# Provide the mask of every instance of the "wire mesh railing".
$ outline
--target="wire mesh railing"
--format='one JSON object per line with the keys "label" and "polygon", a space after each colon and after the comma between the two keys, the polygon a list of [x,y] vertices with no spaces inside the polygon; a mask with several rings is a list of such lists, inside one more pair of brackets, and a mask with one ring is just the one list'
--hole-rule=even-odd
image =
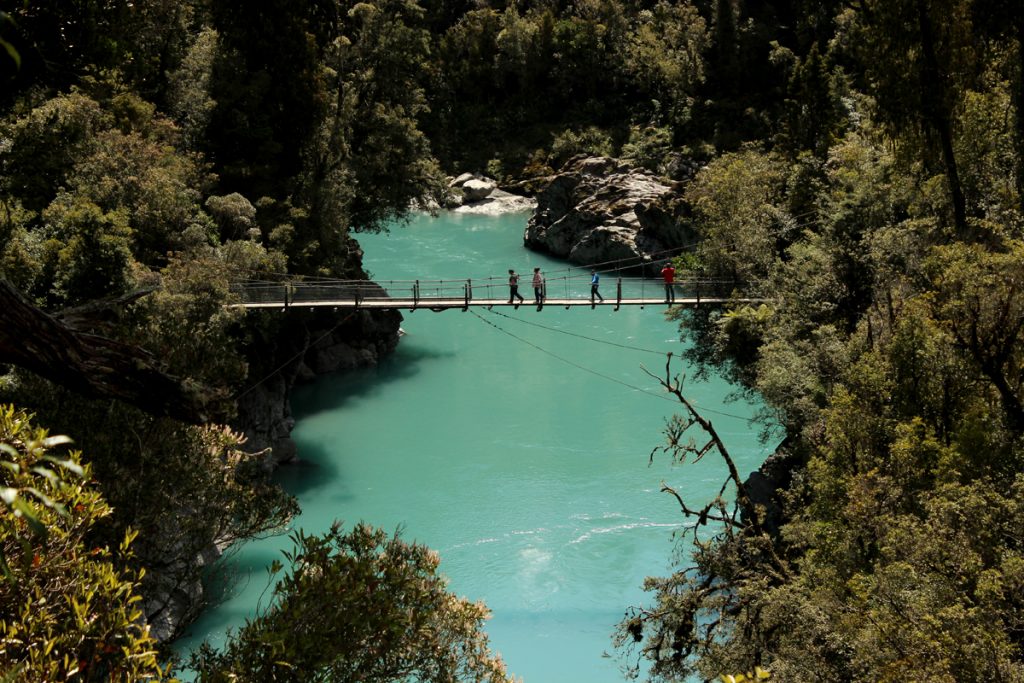
{"label": "wire mesh railing", "polygon": [[[470,279],[409,280],[339,280],[247,281],[234,283],[231,289],[242,305],[285,306],[311,304],[359,305],[363,303],[396,301],[404,306],[428,305],[432,303],[476,303],[510,300],[510,285],[505,276]],[[599,279],[597,291],[606,301],[652,301],[667,298],[665,283],[661,278],[621,277],[607,275]],[[735,283],[728,279],[685,277],[675,281],[672,286],[674,298],[723,298],[737,295]],[[546,278],[541,288],[545,300],[591,300],[592,276],[587,273]],[[533,281],[520,279],[518,291],[526,300],[534,300]]]}

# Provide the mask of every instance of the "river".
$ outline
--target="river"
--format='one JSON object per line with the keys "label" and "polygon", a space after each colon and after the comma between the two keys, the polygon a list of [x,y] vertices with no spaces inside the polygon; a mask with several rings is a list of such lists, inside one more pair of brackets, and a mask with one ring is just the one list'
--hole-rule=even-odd
{"label": "river", "polygon": [[[662,373],[667,352],[682,349],[676,324],[665,321],[663,308],[523,308],[517,309],[403,313],[405,334],[396,353],[377,369],[321,379],[295,393],[293,404],[298,422],[294,432],[302,462],[277,473],[282,484],[299,498],[303,513],[292,524],[309,532],[326,530],[334,520],[367,522],[436,548],[453,592],[486,602],[494,614],[487,627],[493,649],[501,653],[510,671],[530,683],[622,681],[618,660],[608,657],[611,633],[628,606],[644,602],[643,577],[667,573],[675,535],[683,521],[673,498],[658,491],[664,479],[696,506],[714,496],[725,477],[724,464],[711,456],[697,464],[674,467],[663,458],[648,464],[649,453],[663,441],[661,430],[676,406],[641,367]],[[566,265],[522,248],[525,213],[494,217],[447,213],[437,217],[419,216],[385,234],[360,236],[368,271],[379,280],[499,277],[511,267],[524,274],[523,294],[530,300],[529,274],[535,265],[550,273],[566,273]],[[234,578],[223,602],[206,613],[178,647],[184,652],[206,637],[216,646],[268,596],[266,567],[289,545],[286,536],[248,542],[225,565]],[[720,379],[687,383],[686,393],[714,423],[743,472],[755,469],[770,450],[747,420],[756,407],[742,401],[726,401],[733,388]]]}

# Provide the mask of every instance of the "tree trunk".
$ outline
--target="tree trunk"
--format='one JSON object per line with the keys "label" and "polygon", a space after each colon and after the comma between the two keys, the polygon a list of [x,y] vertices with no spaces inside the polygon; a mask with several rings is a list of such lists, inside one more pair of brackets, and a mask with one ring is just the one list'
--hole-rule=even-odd
{"label": "tree trunk", "polygon": [[104,337],[79,331],[29,303],[7,280],[0,280],[0,363],[8,363],[27,370],[67,388],[91,397],[117,398],[155,415],[172,417],[194,424],[208,422],[210,408],[225,394],[187,380],[170,375],[161,370],[156,359],[145,350]]}
{"label": "tree trunk", "polygon": [[932,27],[924,0],[917,0],[918,22],[921,36],[924,67],[921,73],[922,93],[924,100],[925,115],[939,135],[942,153],[954,216],[954,223],[958,236],[962,239],[966,239],[968,235],[966,216],[966,204],[959,176],[954,152],[952,127],[949,112],[945,100],[945,87],[943,83],[939,66]]}

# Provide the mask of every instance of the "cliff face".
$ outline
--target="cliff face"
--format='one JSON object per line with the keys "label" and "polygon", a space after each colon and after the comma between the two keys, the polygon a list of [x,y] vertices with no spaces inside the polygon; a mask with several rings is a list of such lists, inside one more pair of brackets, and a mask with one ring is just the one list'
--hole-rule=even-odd
{"label": "cliff face", "polygon": [[[298,457],[296,447],[290,436],[295,423],[291,413],[290,394],[295,386],[325,374],[373,366],[396,348],[401,314],[393,311],[370,311],[319,313],[297,310],[272,314],[282,317],[269,327],[270,332],[257,342],[252,354],[259,357],[259,369],[253,373],[252,383],[238,399],[238,413],[231,426],[247,436],[245,448],[252,453],[267,451],[265,464],[269,470]],[[173,639],[200,614],[206,602],[201,569],[217,561],[225,548],[236,539],[224,538],[196,552],[194,544],[182,543],[166,549],[165,561],[147,574],[147,594],[143,608],[153,636],[162,641]]]}
{"label": "cliff face", "polygon": [[[397,346],[402,315],[396,311],[317,312],[309,313],[295,310],[280,314],[290,318],[281,325],[280,337],[274,340],[276,346],[270,362],[273,366],[265,380],[254,377],[254,384],[238,399],[238,414],[232,426],[247,435],[247,449],[253,453],[271,448],[269,464],[275,466],[295,459],[297,452],[290,435],[295,423],[291,413],[290,394],[295,385],[310,381],[321,375],[374,366]],[[275,374],[272,368],[281,368]]]}
{"label": "cliff face", "polygon": [[685,217],[678,184],[666,182],[649,172],[618,160],[604,157],[570,159],[560,172],[548,178],[537,198],[538,206],[525,231],[524,242],[527,247],[547,252],[577,264],[590,264],[626,259],[639,266],[654,259],[662,258],[695,241],[695,235]]}
{"label": "cliff face", "polygon": [[[402,315],[396,311],[332,311],[294,307],[284,311],[269,311],[252,314],[242,332],[250,365],[249,382],[237,397],[237,414],[229,426],[246,436],[245,449],[252,453],[266,453],[264,462],[268,471],[299,456],[290,434],[295,424],[290,405],[290,396],[294,387],[322,375],[374,366],[397,346]],[[168,548],[161,567],[152,569],[144,609],[153,634],[159,640],[169,640],[179,635],[184,627],[198,616],[205,604],[204,588],[201,580],[202,568],[217,561],[224,549],[238,538],[219,538],[196,553],[194,545]],[[348,240],[344,278],[366,278],[361,264],[362,252],[355,240]]]}

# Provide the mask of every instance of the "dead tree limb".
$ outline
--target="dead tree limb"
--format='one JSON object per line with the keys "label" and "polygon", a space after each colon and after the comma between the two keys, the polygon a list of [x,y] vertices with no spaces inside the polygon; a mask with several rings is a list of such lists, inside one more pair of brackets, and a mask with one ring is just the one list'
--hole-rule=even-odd
{"label": "dead tree limb", "polygon": [[[750,498],[734,461],[710,420],[704,418],[682,392],[682,382],[671,374],[671,363],[673,355],[670,351],[667,355],[664,377],[658,377],[642,366],[643,371],[657,381],[683,405],[687,413],[688,426],[698,424],[711,440],[699,449],[695,445],[683,446],[678,445],[680,434],[676,434],[672,437],[673,447],[695,455],[695,460],[702,459],[713,446],[718,452],[726,464],[728,471],[727,485],[730,481],[735,486],[737,506],[742,510],[752,535],[765,540],[768,558],[775,571],[782,577],[788,576],[789,572],[787,565],[777,553],[770,537],[764,530],[760,512]],[[708,507],[701,511],[692,510],[686,506],[678,492],[663,484],[662,490],[673,494],[687,516],[700,515],[701,519],[706,519]]]}

